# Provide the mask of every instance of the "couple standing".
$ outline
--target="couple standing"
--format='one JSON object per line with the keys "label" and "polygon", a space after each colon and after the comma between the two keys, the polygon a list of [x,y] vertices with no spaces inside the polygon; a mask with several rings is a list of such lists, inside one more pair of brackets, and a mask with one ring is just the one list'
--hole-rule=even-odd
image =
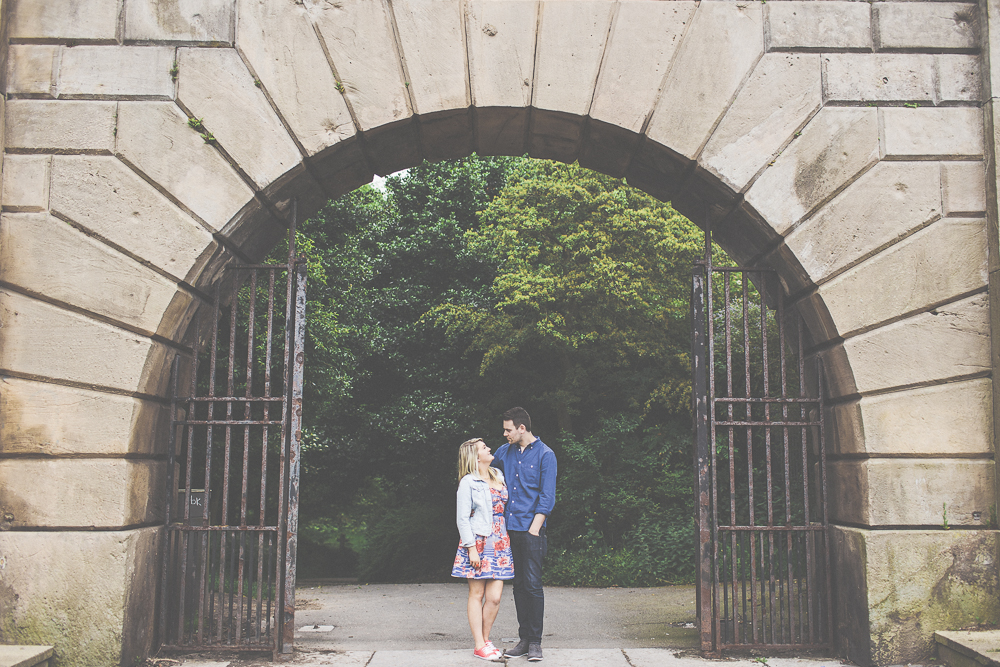
{"label": "couple standing", "polygon": [[[557,468],[556,458],[552,450],[532,434],[530,416],[523,408],[515,407],[502,414],[504,435],[508,443],[499,448],[494,457],[482,439],[472,439],[460,444],[458,463],[457,523],[461,539],[451,576],[468,579],[468,616],[475,644],[474,657],[492,661],[525,656],[531,661],[542,661],[541,645],[544,605],[542,582],[542,562],[547,549],[545,523],[554,506]],[[513,579],[514,597],[519,627],[519,643],[502,654],[488,638],[498,611],[504,580]]]}

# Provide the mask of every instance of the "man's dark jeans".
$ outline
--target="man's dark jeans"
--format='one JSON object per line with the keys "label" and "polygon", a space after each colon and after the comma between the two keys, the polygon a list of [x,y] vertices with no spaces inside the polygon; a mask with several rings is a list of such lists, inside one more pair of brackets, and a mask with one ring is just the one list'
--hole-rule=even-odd
{"label": "man's dark jeans", "polygon": [[513,592],[519,627],[519,638],[532,643],[541,642],[543,628],[544,598],[542,583],[542,561],[548,549],[544,526],[540,531],[539,536],[535,536],[526,531],[508,531],[511,544],[515,576],[513,582]]}

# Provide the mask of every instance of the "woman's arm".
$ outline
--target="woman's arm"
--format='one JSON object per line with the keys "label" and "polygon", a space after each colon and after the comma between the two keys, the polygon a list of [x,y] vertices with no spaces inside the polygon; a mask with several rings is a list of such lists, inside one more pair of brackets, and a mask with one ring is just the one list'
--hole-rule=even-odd
{"label": "woman's arm", "polygon": [[471,516],[473,503],[472,498],[472,486],[471,475],[466,475],[460,482],[457,493],[456,516],[457,526],[460,534],[461,546],[466,547],[472,546],[474,551],[475,545],[475,537],[471,523]]}

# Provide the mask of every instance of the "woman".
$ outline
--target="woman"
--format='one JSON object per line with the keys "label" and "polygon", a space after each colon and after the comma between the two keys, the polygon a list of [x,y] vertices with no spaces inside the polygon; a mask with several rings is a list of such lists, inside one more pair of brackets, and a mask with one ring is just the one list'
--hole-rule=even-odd
{"label": "woman", "polygon": [[513,579],[514,575],[510,544],[503,513],[508,494],[502,473],[489,465],[493,458],[489,449],[481,439],[472,439],[460,444],[458,462],[457,523],[460,535],[460,543],[454,563],[452,576],[467,579],[469,584],[468,617],[475,643],[474,656],[491,661],[502,661],[502,654],[488,638],[498,611],[504,580]]}

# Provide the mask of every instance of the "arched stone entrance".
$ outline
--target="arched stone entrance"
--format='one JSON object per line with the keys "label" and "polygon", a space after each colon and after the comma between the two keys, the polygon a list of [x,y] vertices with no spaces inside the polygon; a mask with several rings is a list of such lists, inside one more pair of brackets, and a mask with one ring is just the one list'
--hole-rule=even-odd
{"label": "arched stone entrance", "polygon": [[993,8],[959,2],[520,0],[5,0],[7,49],[0,273],[0,641],[56,644],[61,665],[128,663],[151,647],[165,466],[165,400],[169,363],[186,345],[190,320],[222,266],[241,258],[260,258],[278,237],[292,196],[306,213],[373,178],[426,160],[480,154],[523,154],[572,162],[626,178],[706,226],[736,259],[775,267],[807,319],[830,378],[831,500],[838,649],[862,665],[916,660],[928,650],[930,632],[998,618],[994,484],[990,271],[996,256],[995,156],[988,28]]}

